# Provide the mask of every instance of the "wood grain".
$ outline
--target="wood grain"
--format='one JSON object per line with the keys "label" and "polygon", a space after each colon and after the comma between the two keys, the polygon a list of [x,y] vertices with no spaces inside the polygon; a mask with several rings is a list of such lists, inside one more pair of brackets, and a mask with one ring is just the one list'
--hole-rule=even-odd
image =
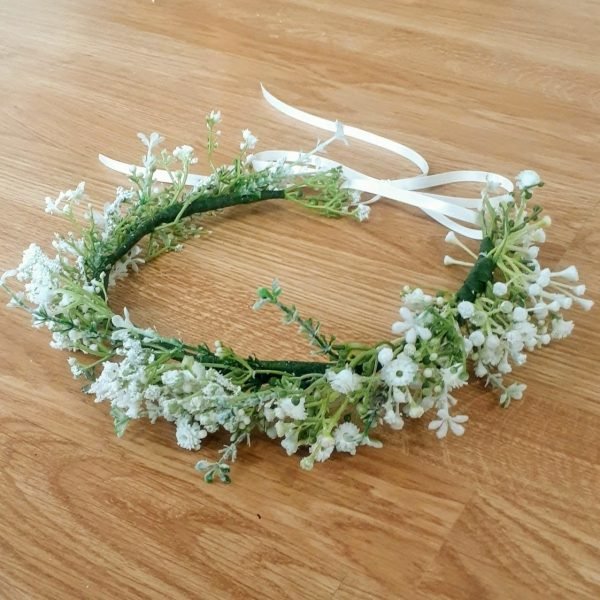
{"label": "wood grain", "polygon": [[[600,598],[600,481],[600,333],[598,310],[578,315],[574,337],[534,355],[519,376],[529,384],[526,399],[503,411],[485,390],[473,385],[460,396],[471,419],[465,438],[439,442],[417,422],[398,434],[383,433],[384,450],[368,449],[353,458],[337,458],[307,474],[274,443],[261,439],[241,454],[232,486],[205,486],[192,468],[196,457],[176,447],[171,426],[136,423],[124,439],[115,439],[106,407],[94,405],[69,376],[64,356],[50,349],[46,333],[32,330],[23,315],[0,309],[0,597],[8,599],[153,598],[363,600],[462,598]],[[17,265],[23,247],[34,239],[43,243],[60,224],[42,216],[43,198],[84,179],[93,200],[100,206],[123,180],[96,162],[100,150],[132,162],[141,154],[135,133],[157,129],[174,144],[203,142],[202,114],[217,106],[224,112],[222,161],[233,152],[240,128],[250,126],[265,147],[307,148],[319,133],[276,114],[259,98],[258,81],[266,82],[275,93],[305,109],[389,136],[422,151],[434,171],[476,167],[512,175],[525,166],[540,171],[548,183],[541,198],[555,222],[543,255],[551,267],[578,263],[593,299],[600,299],[600,222],[597,166],[600,107],[599,4],[591,1],[527,0],[513,2],[384,0],[331,2],[317,0],[198,2],[187,0],[54,0],[0,1],[0,269]],[[268,357],[305,357],[306,346],[272,314],[250,312],[254,289],[278,275],[288,298],[342,338],[374,340],[386,335],[397,310],[399,289],[407,282],[428,288],[455,287],[462,273],[441,267],[444,230],[417,211],[380,203],[367,225],[320,220],[279,202],[231,210],[205,224],[211,233],[190,244],[182,255],[165,257],[117,288],[114,307],[128,306],[137,321],[195,340],[220,338],[245,352],[258,351]],[[411,167],[356,143],[334,155],[385,177],[409,176]],[[222,439],[209,442],[207,453],[214,456]]]}

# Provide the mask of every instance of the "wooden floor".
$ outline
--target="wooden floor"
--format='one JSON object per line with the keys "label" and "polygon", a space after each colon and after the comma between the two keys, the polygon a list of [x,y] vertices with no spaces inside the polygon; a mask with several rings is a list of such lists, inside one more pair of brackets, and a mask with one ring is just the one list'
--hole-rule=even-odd
{"label": "wooden floor", "polygon": [[[524,400],[503,411],[489,392],[474,384],[460,396],[471,419],[465,438],[438,442],[419,421],[398,433],[383,433],[384,448],[330,461],[307,474],[274,443],[261,439],[241,454],[232,486],[206,486],[192,468],[198,456],[176,448],[171,426],[136,424],[122,440],[115,439],[106,406],[94,405],[69,375],[65,355],[49,349],[47,333],[30,329],[26,316],[0,308],[0,597],[4,599],[288,599],[317,600],[599,598],[600,314],[573,312],[578,326],[572,338],[533,355],[518,377],[530,385]],[[46,242],[61,223],[43,215],[43,198],[86,179],[90,195],[100,206],[124,180],[96,162],[98,151],[132,162],[141,154],[136,132],[157,129],[174,144],[203,142],[203,115],[215,106],[224,112],[222,161],[229,159],[243,127],[249,126],[265,147],[308,148],[320,132],[276,114],[259,96],[259,80],[276,94],[304,109],[387,135],[423,152],[435,171],[477,167],[511,175],[526,167],[538,170],[548,183],[539,197],[555,221],[543,257],[552,268],[577,263],[593,299],[600,300],[599,126],[600,122],[600,5],[590,0],[525,0],[521,2],[374,0],[279,0],[275,1],[109,0],[0,1],[0,269],[15,266],[29,241]],[[221,340],[270,357],[306,355],[304,344],[271,313],[252,313],[254,289],[278,275],[288,298],[342,338],[375,340],[387,335],[405,282],[434,289],[456,286],[463,273],[442,267],[444,229],[420,212],[381,202],[367,224],[319,220],[282,203],[235,209],[206,223],[212,234],[190,244],[182,255],[165,257],[119,287],[113,305],[127,305],[137,321],[192,340]],[[331,154],[383,177],[411,176],[411,167],[358,143]],[[222,439],[207,444],[208,455],[214,455]]]}

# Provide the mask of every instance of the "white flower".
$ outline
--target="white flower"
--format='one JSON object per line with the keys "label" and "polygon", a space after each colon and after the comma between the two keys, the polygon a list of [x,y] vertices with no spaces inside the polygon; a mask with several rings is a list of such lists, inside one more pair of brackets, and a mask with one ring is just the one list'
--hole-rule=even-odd
{"label": "white flower", "polygon": [[148,138],[144,133],[138,133],[138,137],[142,142],[148,149],[148,152],[150,152],[158,145],[164,141],[164,138],[160,136],[161,135],[153,131]]}
{"label": "white flower", "polygon": [[522,399],[526,386],[525,384],[516,383],[512,383],[503,391],[500,397],[500,402],[501,406],[506,407],[510,404],[511,400],[518,400]]}
{"label": "white flower", "polygon": [[388,424],[391,428],[397,430],[401,430],[404,425],[404,421],[401,415],[391,406],[387,406],[385,414],[383,418],[384,422]]}
{"label": "white flower", "polygon": [[75,190],[68,190],[60,193],[56,200],[49,197],[45,198],[46,206],[45,212],[52,214],[69,214],[72,210],[72,206],[79,203],[84,194],[85,188],[85,182],[80,182]]}
{"label": "white flower", "polygon": [[200,448],[201,440],[207,436],[207,432],[201,428],[199,424],[196,422],[189,423],[188,419],[182,418],[177,421],[176,437],[178,445],[183,448],[189,450],[197,450]]}
{"label": "white flower", "polygon": [[391,387],[406,386],[412,383],[417,373],[418,367],[416,363],[411,358],[404,354],[401,354],[392,361],[385,365],[381,371],[381,376],[385,383]]}
{"label": "white flower", "polygon": [[503,282],[495,282],[492,289],[493,290],[493,294],[498,297],[502,297],[506,295],[508,291],[508,289],[507,285]]}
{"label": "white flower", "polygon": [[80,378],[85,375],[85,371],[80,363],[73,357],[69,357],[68,362],[71,372],[74,378]]}
{"label": "white flower", "polygon": [[482,331],[480,330],[475,330],[470,334],[469,339],[473,346],[478,347],[483,345],[485,341],[485,337]]}
{"label": "white flower", "polygon": [[425,411],[424,407],[418,404],[412,404],[412,402],[408,408],[408,413],[411,418],[416,419],[421,418]]}
{"label": "white flower", "polygon": [[456,388],[461,387],[468,383],[462,377],[463,369],[463,365],[458,364],[451,367],[441,369],[441,372],[444,385],[447,391],[450,391]]}
{"label": "white flower", "polygon": [[528,315],[528,313],[526,309],[522,307],[518,306],[516,307],[515,307],[512,313],[512,317],[513,321],[518,322],[522,322],[526,320]]}
{"label": "white flower", "polygon": [[300,467],[304,470],[311,471],[314,465],[314,458],[310,455],[305,457],[300,461]]}
{"label": "white flower", "polygon": [[285,449],[288,456],[292,455],[297,452],[299,446],[298,437],[298,431],[295,429],[289,429],[286,433],[285,437],[281,442],[281,446]]}
{"label": "white flower", "polygon": [[546,234],[544,230],[540,228],[535,228],[531,233],[531,240],[536,243],[544,243],[546,240]]}
{"label": "white flower", "polygon": [[307,416],[305,408],[305,398],[301,398],[298,402],[299,403],[295,405],[291,397],[286,397],[278,401],[278,406],[275,410],[275,415],[280,419],[284,419],[288,417],[292,419],[301,421],[306,419]]}
{"label": "white flower", "polygon": [[480,361],[476,364],[474,372],[477,377],[481,378],[487,375],[488,371],[484,364]]}
{"label": "white flower", "polygon": [[348,367],[347,367],[337,373],[331,369],[327,370],[326,376],[333,390],[343,394],[348,394],[360,388],[362,378]]}
{"label": "white flower", "polygon": [[432,303],[432,296],[424,294],[423,290],[418,287],[403,295],[403,302],[406,307],[412,311],[416,311],[419,312],[424,310],[428,306]]}
{"label": "white flower", "polygon": [[240,149],[243,151],[250,150],[254,149],[258,141],[258,139],[251,133],[249,129],[246,129],[242,131],[243,140],[240,144]]}
{"label": "white flower", "polygon": [[319,434],[315,443],[311,445],[309,449],[311,457],[313,457],[313,461],[322,462],[328,459],[331,455],[335,446],[335,441],[333,437],[329,435]]}
{"label": "white flower", "polygon": [[574,301],[582,308],[587,311],[587,310],[591,310],[594,304],[594,301],[587,299],[576,297],[578,298],[574,298]]}
{"label": "white flower", "polygon": [[541,179],[538,173],[532,170],[524,170],[519,173],[516,178],[516,184],[519,189],[527,189],[538,185],[541,183]]}
{"label": "white flower", "polygon": [[211,110],[211,111],[207,117],[206,116],[207,125],[212,126],[213,126],[221,122],[221,112],[217,110]]}
{"label": "white flower", "polygon": [[569,281],[576,282],[579,280],[579,275],[576,267],[572,265],[561,271],[551,273],[552,277],[560,277]]}
{"label": "white flower", "polygon": [[371,207],[365,204],[359,204],[353,212],[353,214],[358,220],[358,221],[362,222],[368,219],[371,211]]}
{"label": "white flower", "polygon": [[197,162],[197,158],[194,157],[194,151],[192,147],[188,145],[183,145],[175,148],[172,153],[174,158],[183,163],[193,163]]}
{"label": "white flower", "polygon": [[552,320],[552,324],[551,337],[554,339],[562,339],[568,336],[572,333],[574,326],[573,321],[566,321],[561,318]]}
{"label": "white flower", "polygon": [[473,315],[475,311],[475,308],[472,302],[466,301],[462,301],[458,304],[457,309],[460,315],[464,319],[470,319]]}
{"label": "white flower", "polygon": [[136,330],[136,329],[130,318],[128,310],[125,306],[123,310],[124,317],[114,314],[111,320],[113,326],[117,329]]}
{"label": "white flower", "polygon": [[387,365],[393,358],[393,351],[391,347],[385,346],[379,350],[378,355],[378,359],[379,363],[383,366]]}
{"label": "white flower", "polygon": [[406,306],[401,307],[399,312],[404,321],[398,321],[392,324],[392,332],[397,335],[404,333],[405,339],[407,343],[414,344],[418,337],[425,341],[430,339],[432,335],[431,331],[422,324],[421,316],[413,314],[413,312]]}
{"label": "white flower", "polygon": [[500,339],[496,334],[492,333],[491,333],[486,337],[485,344],[486,348],[492,351],[496,350],[500,345]]}
{"label": "white flower", "polygon": [[348,452],[353,455],[356,453],[357,446],[361,439],[361,435],[357,426],[351,422],[345,422],[338,426],[334,432],[335,447],[337,451],[344,452]]}
{"label": "white flower", "polygon": [[462,436],[465,430],[462,424],[468,421],[469,416],[459,415],[454,416],[450,415],[447,408],[437,410],[437,415],[438,419],[430,422],[428,428],[431,430],[436,430],[436,436],[440,439],[444,438],[447,434],[449,428],[453,435]]}

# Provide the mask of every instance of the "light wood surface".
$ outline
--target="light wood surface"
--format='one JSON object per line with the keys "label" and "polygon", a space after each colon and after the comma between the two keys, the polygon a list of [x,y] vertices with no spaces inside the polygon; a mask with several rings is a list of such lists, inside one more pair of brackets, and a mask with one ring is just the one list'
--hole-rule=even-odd
{"label": "light wood surface", "polygon": [[[460,395],[470,419],[466,437],[439,442],[417,421],[398,434],[384,433],[385,448],[333,460],[307,474],[274,443],[260,438],[239,457],[232,486],[206,486],[192,468],[198,456],[176,448],[171,425],[134,424],[124,439],[115,439],[106,406],[94,405],[69,375],[65,355],[49,349],[47,333],[31,330],[25,315],[2,309],[0,313],[0,597],[8,599],[152,598],[362,600],[465,598],[600,598],[599,452],[600,448],[600,309],[574,315],[578,326],[572,338],[533,355],[518,376],[530,385],[524,400],[503,411],[491,394],[474,384]],[[250,126],[265,147],[308,148],[320,132],[275,114],[259,96],[258,81],[267,82],[274,93],[305,109],[386,135],[422,151],[434,171],[476,167],[513,175],[524,167],[539,170],[548,183],[539,197],[555,221],[543,257],[548,266],[578,265],[593,299],[600,300],[600,216],[598,154],[600,103],[600,4],[587,0],[536,0],[517,2],[377,0],[186,1],[182,0],[1,0],[0,5],[0,269],[15,266],[29,241],[47,242],[60,223],[44,216],[42,199],[85,178],[90,196],[100,205],[123,180],[95,160],[99,151],[130,161],[140,156],[136,132],[159,130],[174,144],[202,144],[203,114],[215,106],[224,111],[222,161],[234,150],[241,128]],[[445,230],[418,211],[380,203],[367,224],[321,220],[279,202],[231,210],[205,224],[212,233],[190,244],[182,255],[165,257],[117,288],[113,306],[127,305],[137,321],[194,340],[221,338],[241,350],[271,357],[305,357],[305,344],[272,313],[252,313],[254,289],[278,275],[290,300],[342,338],[374,340],[386,335],[396,315],[399,291],[406,282],[432,289],[456,286],[463,273],[442,267]],[[334,154],[385,178],[415,174],[408,166],[357,143]],[[222,439],[208,443],[207,454],[214,455]]]}

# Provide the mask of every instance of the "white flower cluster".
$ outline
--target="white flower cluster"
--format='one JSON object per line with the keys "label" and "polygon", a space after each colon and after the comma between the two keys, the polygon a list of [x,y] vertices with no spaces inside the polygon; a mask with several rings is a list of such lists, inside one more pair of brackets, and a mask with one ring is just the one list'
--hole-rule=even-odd
{"label": "white flower cluster", "polygon": [[[505,251],[497,256],[496,267],[499,276],[485,291],[472,301],[460,301],[457,309],[466,332],[465,345],[470,358],[474,363],[474,374],[501,390],[500,403],[507,407],[513,399],[521,399],[526,386],[517,382],[504,386],[503,379],[516,366],[524,364],[527,358],[527,352],[548,344],[554,339],[563,339],[573,331],[573,321],[563,319],[562,311],[570,309],[575,304],[588,311],[594,303],[582,297],[586,290],[585,285],[578,283],[579,276],[575,265],[556,272],[542,266],[538,260],[540,247],[546,240],[545,229],[552,223],[549,217],[532,219],[525,203],[533,187],[543,185],[539,176],[535,171],[523,171],[516,177],[517,186],[521,191],[521,202],[510,211],[510,233],[495,240],[494,251]],[[475,254],[457,240],[453,233],[445,239],[450,243],[460,247],[476,259]],[[494,218],[501,219],[505,210],[498,206]],[[469,264],[451,259],[451,264]],[[488,196],[484,190],[484,202]]]}
{"label": "white flower cluster", "polygon": [[[241,433],[252,421],[244,408],[236,408],[233,400],[240,394],[240,388],[215,369],[207,368],[189,356],[180,363],[159,361],[154,351],[144,347],[142,341],[135,336],[124,334],[125,330],[117,330],[116,339],[122,344],[116,352],[123,358],[119,361],[105,361],[100,376],[89,386],[88,393],[96,395],[96,402],[109,401],[113,409],[121,411],[127,419],[138,419],[146,416],[153,424],[159,417],[176,424],[176,437],[178,445],[189,450],[199,450],[203,438],[222,427],[231,433]],[[74,362],[72,368],[74,376],[80,376],[81,367]]]}
{"label": "white flower cluster", "polygon": [[[378,352],[378,360],[382,366],[381,377],[387,389],[387,399],[383,406],[383,421],[393,428],[400,429],[404,426],[403,416],[415,419],[422,417],[429,410],[447,411],[457,402],[452,391],[466,384],[467,378],[464,349],[461,343],[460,331],[455,321],[451,305],[444,296],[431,297],[418,288],[406,288],[403,297],[403,305],[400,309],[401,320],[393,324],[392,333],[404,336],[394,344],[395,348],[385,346]],[[438,434],[441,438],[446,434],[447,428],[440,428]],[[454,428],[453,433],[461,436],[462,430]]]}
{"label": "white flower cluster", "polygon": [[10,278],[15,277],[18,281],[23,282],[26,299],[34,305],[46,308],[50,308],[56,299],[60,288],[60,276],[62,272],[62,264],[58,257],[52,259],[36,244],[32,243],[23,253],[22,263],[15,269],[5,272],[0,280],[3,284]]}
{"label": "white flower cluster", "polygon": [[85,182],[80,182],[75,190],[68,190],[60,193],[56,200],[49,197],[46,198],[46,212],[50,214],[60,214],[68,216],[72,216],[73,212],[73,205],[79,204],[85,192]]}

